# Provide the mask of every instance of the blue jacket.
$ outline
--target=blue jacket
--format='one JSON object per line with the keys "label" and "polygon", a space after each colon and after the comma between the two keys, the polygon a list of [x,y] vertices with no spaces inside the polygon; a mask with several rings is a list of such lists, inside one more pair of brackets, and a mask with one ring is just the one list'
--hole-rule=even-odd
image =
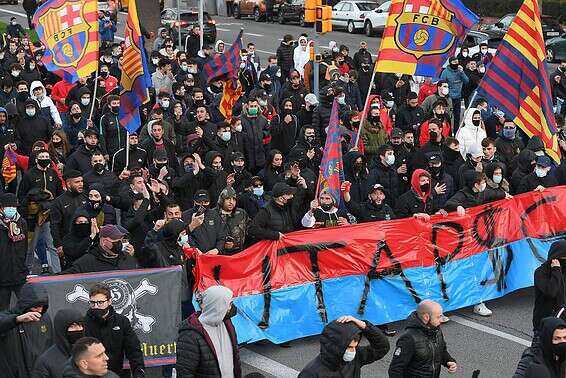
{"label": "blue jacket", "polygon": [[464,73],[453,69],[447,66],[442,72],[440,78],[442,80],[446,80],[449,85],[449,97],[453,99],[457,99],[462,97],[462,89],[463,85],[469,83],[469,79]]}
{"label": "blue jacket", "polygon": [[116,24],[112,21],[110,21],[112,25],[112,26],[108,28],[105,28],[105,23],[107,22],[103,19],[99,19],[99,29],[100,37],[101,41],[113,41],[114,39],[114,34],[117,30]]}

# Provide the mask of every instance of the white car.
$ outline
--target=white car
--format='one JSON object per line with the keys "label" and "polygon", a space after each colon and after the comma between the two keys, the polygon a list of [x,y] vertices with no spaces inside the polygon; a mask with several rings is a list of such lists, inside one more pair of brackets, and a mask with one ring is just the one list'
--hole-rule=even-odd
{"label": "white car", "polygon": [[379,5],[376,1],[348,0],[346,1],[341,1],[332,8],[332,25],[333,29],[346,29],[350,33],[354,33],[358,30],[361,30],[364,26],[365,13],[374,9]]}
{"label": "white car", "polygon": [[387,1],[375,9],[371,11],[365,12],[364,23],[364,31],[367,36],[372,36],[378,33],[382,33],[386,25],[389,14],[389,9],[391,5],[391,1]]}

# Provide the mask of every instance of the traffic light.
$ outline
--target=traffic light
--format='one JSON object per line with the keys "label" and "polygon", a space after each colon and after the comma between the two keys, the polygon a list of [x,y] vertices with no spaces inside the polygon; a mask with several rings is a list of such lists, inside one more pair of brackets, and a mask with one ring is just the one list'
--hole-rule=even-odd
{"label": "traffic light", "polygon": [[315,14],[316,12],[315,10],[317,6],[320,1],[314,0],[305,0],[304,11],[304,19],[305,23],[309,23],[311,24],[315,22],[316,20]]}
{"label": "traffic light", "polygon": [[318,5],[316,8],[316,16],[315,31],[318,33],[326,33],[332,31],[332,7],[325,5]]}

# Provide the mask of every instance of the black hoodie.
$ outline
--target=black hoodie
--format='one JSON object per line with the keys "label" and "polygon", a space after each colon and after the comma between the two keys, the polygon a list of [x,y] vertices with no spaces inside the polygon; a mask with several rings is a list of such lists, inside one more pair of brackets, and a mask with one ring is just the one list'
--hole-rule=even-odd
{"label": "black hoodie", "polygon": [[25,103],[25,106],[32,105],[36,108],[36,113],[33,117],[29,117],[25,112],[20,117],[15,127],[16,133],[16,143],[20,154],[26,155],[30,154],[33,143],[40,140],[45,142],[49,142],[52,130],[51,126],[48,120],[42,117],[40,109],[36,101],[32,99],[28,99]]}
{"label": "black hoodie", "polygon": [[[388,352],[390,347],[389,342],[386,337],[377,327],[366,321],[366,329],[360,330],[353,322],[345,323],[340,323],[333,321],[324,328],[320,338],[320,354],[305,367],[299,375],[299,378],[321,377],[321,378],[344,377],[359,378],[361,375],[361,367],[372,363],[384,357]],[[357,346],[354,360],[350,362],[344,362],[343,357],[344,353],[353,339],[360,333],[367,338],[370,344],[369,346]]]}
{"label": "black hoodie", "polygon": [[[71,217],[71,220],[68,232],[64,236],[62,242],[63,250],[65,257],[65,266],[69,267],[78,259],[87,253],[88,250],[92,243],[92,239],[90,237],[90,226],[91,216],[84,207],[79,207]],[[78,217],[86,217],[89,221],[89,231],[87,235],[83,234],[79,229],[75,222]]]}
{"label": "black hoodie", "polygon": [[552,243],[548,254],[547,261],[537,268],[534,273],[535,301],[533,312],[533,326],[535,330],[539,328],[541,319],[549,316],[553,316],[561,306],[566,304],[566,260],[559,260],[561,267],[551,267],[551,261],[554,259],[566,258],[566,239]]}
{"label": "black hoodie", "polygon": [[33,372],[33,377],[62,377],[64,366],[66,362],[71,356],[71,350],[72,346],[69,341],[67,335],[68,328],[74,323],[78,324],[82,323],[83,317],[81,313],[73,309],[62,309],[57,312],[54,318],[53,326],[54,332],[54,344],[37,359]]}
{"label": "black hoodie", "polygon": [[526,149],[519,153],[516,159],[516,164],[517,168],[513,171],[510,182],[511,186],[512,194],[516,193],[523,178],[530,173],[533,172],[534,166],[531,162],[536,161],[537,157],[533,151]]}
{"label": "black hoodie", "polygon": [[[27,283],[22,288],[16,306],[8,311],[0,314],[0,351],[0,369],[3,378],[13,378],[30,377],[34,365],[37,358],[53,344],[53,330],[50,316],[46,312],[48,305],[48,299],[47,292],[42,285]],[[16,323],[17,316],[26,313],[31,307],[44,306],[44,312],[40,320],[36,322]]]}

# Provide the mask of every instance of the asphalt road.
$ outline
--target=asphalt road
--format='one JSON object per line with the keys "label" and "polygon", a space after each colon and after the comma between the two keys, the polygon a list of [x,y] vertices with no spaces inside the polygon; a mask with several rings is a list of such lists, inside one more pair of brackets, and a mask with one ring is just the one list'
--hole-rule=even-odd
{"label": "asphalt road", "polygon": [[[473,370],[481,369],[480,377],[511,377],[522,352],[529,343],[532,335],[531,327],[533,296],[531,289],[524,289],[487,304],[495,312],[489,319],[475,316],[470,308],[447,314],[453,319],[442,327],[450,352],[459,363],[459,371],[451,377],[471,377]],[[261,342],[243,347],[241,351],[244,373],[261,372],[269,377],[295,377],[308,362],[317,355],[319,348],[318,337],[311,337],[291,342],[284,347],[265,342]],[[251,20],[236,20],[217,16],[218,37],[230,45],[242,26],[245,31],[245,43],[253,41],[263,62],[267,62],[267,57],[275,52],[284,34],[291,34],[296,37],[301,33],[306,32],[312,35],[312,30],[294,25],[285,25],[257,23]],[[380,40],[376,37],[368,38],[360,34],[349,34],[345,32],[333,32],[320,38],[321,46],[327,46],[330,40],[349,46],[352,55],[357,49],[360,40],[367,40],[370,48],[377,52]],[[384,359],[362,369],[362,377],[385,377],[392,355],[396,338],[391,338],[392,350]],[[3,5],[0,9],[0,20],[7,22],[12,15],[16,15],[21,23],[25,25],[25,17],[21,6]],[[125,14],[119,14],[118,36],[122,35]],[[392,325],[392,329],[403,330],[403,321]],[[445,370],[441,376],[450,376]]]}

